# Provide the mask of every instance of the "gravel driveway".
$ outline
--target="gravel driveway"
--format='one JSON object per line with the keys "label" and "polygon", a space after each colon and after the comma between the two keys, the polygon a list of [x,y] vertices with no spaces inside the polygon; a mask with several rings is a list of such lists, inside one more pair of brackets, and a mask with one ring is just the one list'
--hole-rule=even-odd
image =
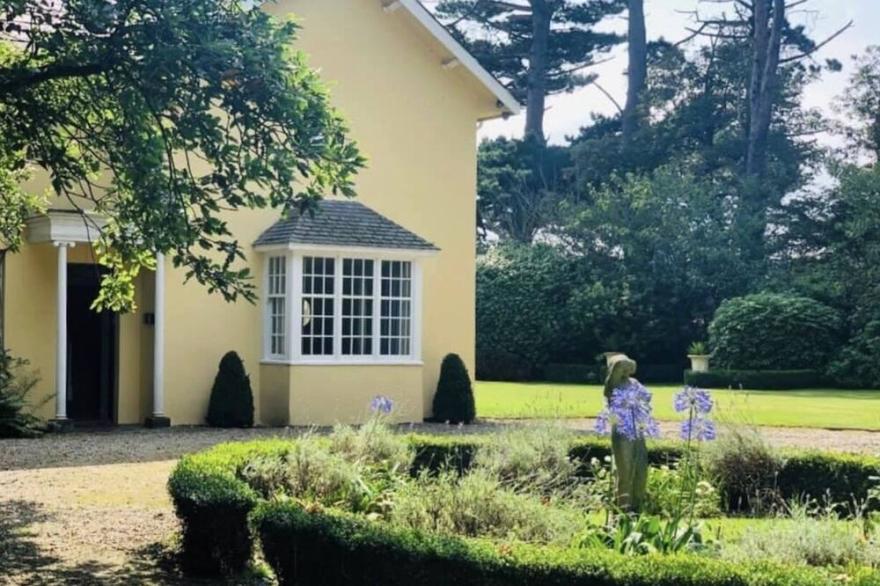
{"label": "gravel driveway", "polygon": [[[177,525],[165,487],[170,470],[178,457],[222,442],[281,436],[291,438],[303,430],[279,429],[224,430],[180,427],[162,431],[130,428],[51,435],[35,440],[0,440],[0,584],[192,584],[177,573],[170,554]],[[880,433],[786,428],[763,428],[764,435],[773,445],[871,453],[880,452]],[[405,426],[402,431],[457,434],[488,432],[519,422],[489,421],[463,428],[436,424]],[[592,429],[592,420],[570,420],[565,423],[579,432]],[[675,437],[676,424],[661,424],[664,436]]]}

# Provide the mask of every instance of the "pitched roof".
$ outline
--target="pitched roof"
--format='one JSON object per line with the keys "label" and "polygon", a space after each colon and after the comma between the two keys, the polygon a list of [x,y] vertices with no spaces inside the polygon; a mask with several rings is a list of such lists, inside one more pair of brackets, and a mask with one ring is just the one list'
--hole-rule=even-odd
{"label": "pitched roof", "polygon": [[488,71],[484,68],[470,52],[461,45],[419,0],[383,0],[387,10],[402,6],[450,52],[454,58],[469,71],[497,98],[499,107],[509,114],[515,115],[520,113],[521,105],[513,95]]}
{"label": "pitched roof", "polygon": [[253,246],[302,244],[322,246],[375,248],[386,249],[429,251],[439,250],[436,246],[357,201],[345,200],[322,200],[314,214],[307,212],[303,214],[293,211],[288,218],[282,218],[261,234]]}

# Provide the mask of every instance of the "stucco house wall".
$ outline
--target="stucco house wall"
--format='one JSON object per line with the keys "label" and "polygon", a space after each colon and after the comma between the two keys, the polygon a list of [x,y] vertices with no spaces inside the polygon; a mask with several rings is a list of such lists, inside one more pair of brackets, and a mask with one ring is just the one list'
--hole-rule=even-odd
{"label": "stucco house wall", "polygon": [[[244,361],[254,389],[257,420],[266,423],[328,424],[363,419],[370,396],[382,393],[396,399],[399,420],[416,421],[428,416],[442,358],[451,351],[461,354],[472,373],[474,362],[476,125],[478,120],[500,114],[496,97],[464,67],[449,66],[442,45],[405,10],[386,10],[381,0],[282,0],[266,9],[281,16],[294,14],[302,27],[297,46],[305,51],[331,90],[332,102],[343,112],[368,163],[356,180],[359,201],[436,245],[441,252],[422,261],[422,365],[291,366],[263,363],[263,307],[242,301],[231,305],[194,282],[184,284],[184,270],[167,268],[165,280],[165,412],[175,424],[198,424],[204,421],[212,382],[223,353],[235,349]],[[5,341],[15,354],[28,358],[42,377],[34,396],[51,393],[55,386],[55,330],[56,254],[51,244],[25,245],[21,252],[6,258]],[[150,413],[153,327],[143,318],[153,309],[153,274],[143,274],[137,283],[139,310],[120,318],[118,350],[118,423],[137,423]],[[280,217],[276,210],[240,211],[228,216],[231,229],[247,249],[247,260],[261,293],[265,256],[247,246]],[[94,262],[89,245],[71,248],[69,262]],[[49,418],[55,409],[51,400],[40,414]]]}

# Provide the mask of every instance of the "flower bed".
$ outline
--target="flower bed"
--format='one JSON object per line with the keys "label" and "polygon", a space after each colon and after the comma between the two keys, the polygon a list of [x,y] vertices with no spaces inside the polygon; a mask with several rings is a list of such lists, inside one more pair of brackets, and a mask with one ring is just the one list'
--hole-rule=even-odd
{"label": "flower bed", "polygon": [[[400,475],[399,464],[384,465],[401,457],[389,436],[378,430],[370,438],[370,451],[381,455],[380,466],[370,468],[366,490],[350,490],[345,482],[346,461],[363,461],[364,453],[357,454],[355,434],[366,433],[340,429],[332,438],[309,438],[301,442],[274,440],[223,445],[182,459],[169,480],[169,488],[183,528],[182,559],[185,571],[196,574],[228,574],[242,570],[253,552],[254,531],[259,534],[265,556],[284,583],[350,584],[354,575],[362,576],[361,583],[439,584],[456,575],[459,584],[821,584],[830,581],[828,573],[773,565],[745,566],[701,555],[635,556],[579,546],[576,539],[568,539],[571,514],[545,515],[526,536],[535,543],[495,535],[492,539],[465,537],[452,533],[462,528],[462,520],[451,520],[449,532],[437,532],[411,521],[419,515],[407,515],[408,527],[391,521],[388,502],[433,486],[430,477],[492,467],[480,461],[480,450],[499,449],[511,438],[406,436],[409,469]],[[815,453],[787,452],[776,480],[782,492],[794,496],[807,492],[820,499],[829,490],[839,502],[864,499],[880,464],[875,458]],[[337,476],[308,484],[324,492],[291,496],[276,473],[296,465],[300,475],[325,444],[337,450],[321,466],[338,472]],[[567,458],[574,478],[592,477],[611,452],[608,441],[600,438],[568,438]],[[527,502],[521,507],[513,496],[511,502],[494,500],[485,506],[505,522],[527,524],[535,517]],[[649,460],[657,466],[672,464],[682,455],[682,444],[657,442],[649,446]],[[517,453],[504,453],[505,468],[491,471],[495,478],[517,478]],[[550,451],[559,438],[534,430],[536,448]],[[848,578],[862,584],[880,583],[872,572],[854,568]],[[552,489],[552,478],[526,478],[539,491]],[[482,494],[504,493],[489,486]]]}

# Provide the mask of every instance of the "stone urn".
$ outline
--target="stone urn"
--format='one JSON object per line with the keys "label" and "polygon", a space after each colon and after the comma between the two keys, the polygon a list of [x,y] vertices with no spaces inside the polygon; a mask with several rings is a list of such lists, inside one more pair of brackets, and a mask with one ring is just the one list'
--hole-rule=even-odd
{"label": "stone urn", "polygon": [[688,354],[691,364],[691,370],[694,372],[709,372],[709,364],[710,354]]}

